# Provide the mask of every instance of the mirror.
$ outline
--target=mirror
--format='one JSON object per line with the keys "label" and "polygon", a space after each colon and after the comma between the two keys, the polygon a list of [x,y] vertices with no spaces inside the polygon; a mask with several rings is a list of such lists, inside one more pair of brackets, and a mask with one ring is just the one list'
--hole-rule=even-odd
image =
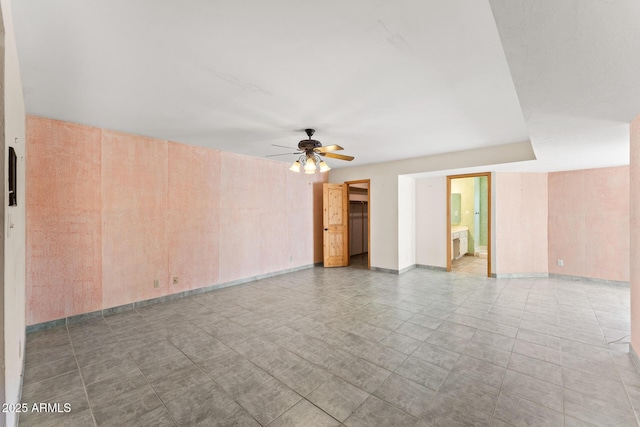
{"label": "mirror", "polygon": [[456,225],[460,224],[461,220],[461,193],[451,193],[451,224]]}

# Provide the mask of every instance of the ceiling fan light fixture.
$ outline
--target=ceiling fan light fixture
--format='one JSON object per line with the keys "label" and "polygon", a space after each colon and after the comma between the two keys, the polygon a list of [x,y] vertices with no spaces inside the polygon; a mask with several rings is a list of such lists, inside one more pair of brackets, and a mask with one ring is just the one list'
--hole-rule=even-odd
{"label": "ceiling fan light fixture", "polygon": [[301,170],[301,164],[299,160],[296,160],[289,169],[290,170],[294,172],[298,172],[298,174]]}
{"label": "ceiling fan light fixture", "polygon": [[323,172],[327,172],[331,169],[326,162],[322,161],[320,161],[319,166],[321,174]]}
{"label": "ceiling fan light fixture", "polygon": [[[296,154],[300,157],[288,168],[293,172],[300,173],[303,169],[306,174],[314,174],[319,171],[321,173],[327,172],[331,170],[328,164],[319,156],[324,156],[337,159],[350,161],[354,159],[353,157],[334,153],[334,151],[339,151],[344,149],[340,146],[335,144],[324,146],[318,141],[311,138],[315,132],[312,128],[305,129],[308,139],[302,140],[298,143],[297,152],[269,155],[267,157]],[[283,148],[291,148],[289,147],[273,144],[272,145]]]}
{"label": "ceiling fan light fixture", "polygon": [[305,162],[304,170],[306,174],[315,174],[317,168],[316,167],[315,163],[311,162],[307,162],[306,164]]}
{"label": "ceiling fan light fixture", "polygon": [[304,168],[306,174],[313,174],[315,173],[317,168],[316,165],[316,161],[314,157],[312,156],[308,156],[305,161]]}

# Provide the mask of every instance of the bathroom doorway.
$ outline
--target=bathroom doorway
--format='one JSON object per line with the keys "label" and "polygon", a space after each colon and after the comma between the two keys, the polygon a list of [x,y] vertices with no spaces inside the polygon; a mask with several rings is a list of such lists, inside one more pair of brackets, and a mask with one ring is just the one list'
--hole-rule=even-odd
{"label": "bathroom doorway", "polygon": [[451,271],[469,274],[491,276],[491,173],[478,173],[476,174],[455,175],[447,177],[447,271]]}
{"label": "bathroom doorway", "polygon": [[349,235],[348,239],[349,243],[350,266],[356,268],[370,269],[370,209],[370,180],[366,180],[350,181],[347,182],[349,190]]}

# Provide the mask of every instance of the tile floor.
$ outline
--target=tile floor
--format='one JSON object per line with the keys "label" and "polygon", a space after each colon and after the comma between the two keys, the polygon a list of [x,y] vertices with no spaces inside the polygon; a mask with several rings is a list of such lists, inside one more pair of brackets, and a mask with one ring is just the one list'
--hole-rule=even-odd
{"label": "tile floor", "polygon": [[22,402],[71,403],[70,414],[23,414],[19,425],[138,426],[191,425],[214,426],[496,426],[635,426],[640,405],[640,375],[628,354],[629,314],[629,288],[557,279],[497,279],[416,269],[401,276],[353,268],[331,269],[315,268],[173,301],[29,335]]}
{"label": "tile floor", "polygon": [[352,268],[363,268],[368,269],[368,253],[361,253],[363,254],[352,255],[350,258],[350,262],[349,266]]}
{"label": "tile floor", "polygon": [[462,257],[454,260],[452,260],[451,266],[451,271],[459,273],[465,273],[475,275],[487,275],[487,258],[482,258],[471,255],[466,255]]}

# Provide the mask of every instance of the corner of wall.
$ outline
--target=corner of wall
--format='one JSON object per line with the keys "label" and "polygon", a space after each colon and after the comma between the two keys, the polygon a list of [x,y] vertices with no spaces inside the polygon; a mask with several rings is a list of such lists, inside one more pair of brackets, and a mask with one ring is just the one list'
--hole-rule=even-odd
{"label": "corner of wall", "polygon": [[[555,172],[550,173],[548,179],[548,264],[549,273],[623,282],[629,281],[630,265],[634,263],[633,258],[629,259],[630,241],[630,216],[634,211],[630,207],[630,173],[628,165],[612,167]],[[558,265],[558,260],[562,260],[562,265]]]}

